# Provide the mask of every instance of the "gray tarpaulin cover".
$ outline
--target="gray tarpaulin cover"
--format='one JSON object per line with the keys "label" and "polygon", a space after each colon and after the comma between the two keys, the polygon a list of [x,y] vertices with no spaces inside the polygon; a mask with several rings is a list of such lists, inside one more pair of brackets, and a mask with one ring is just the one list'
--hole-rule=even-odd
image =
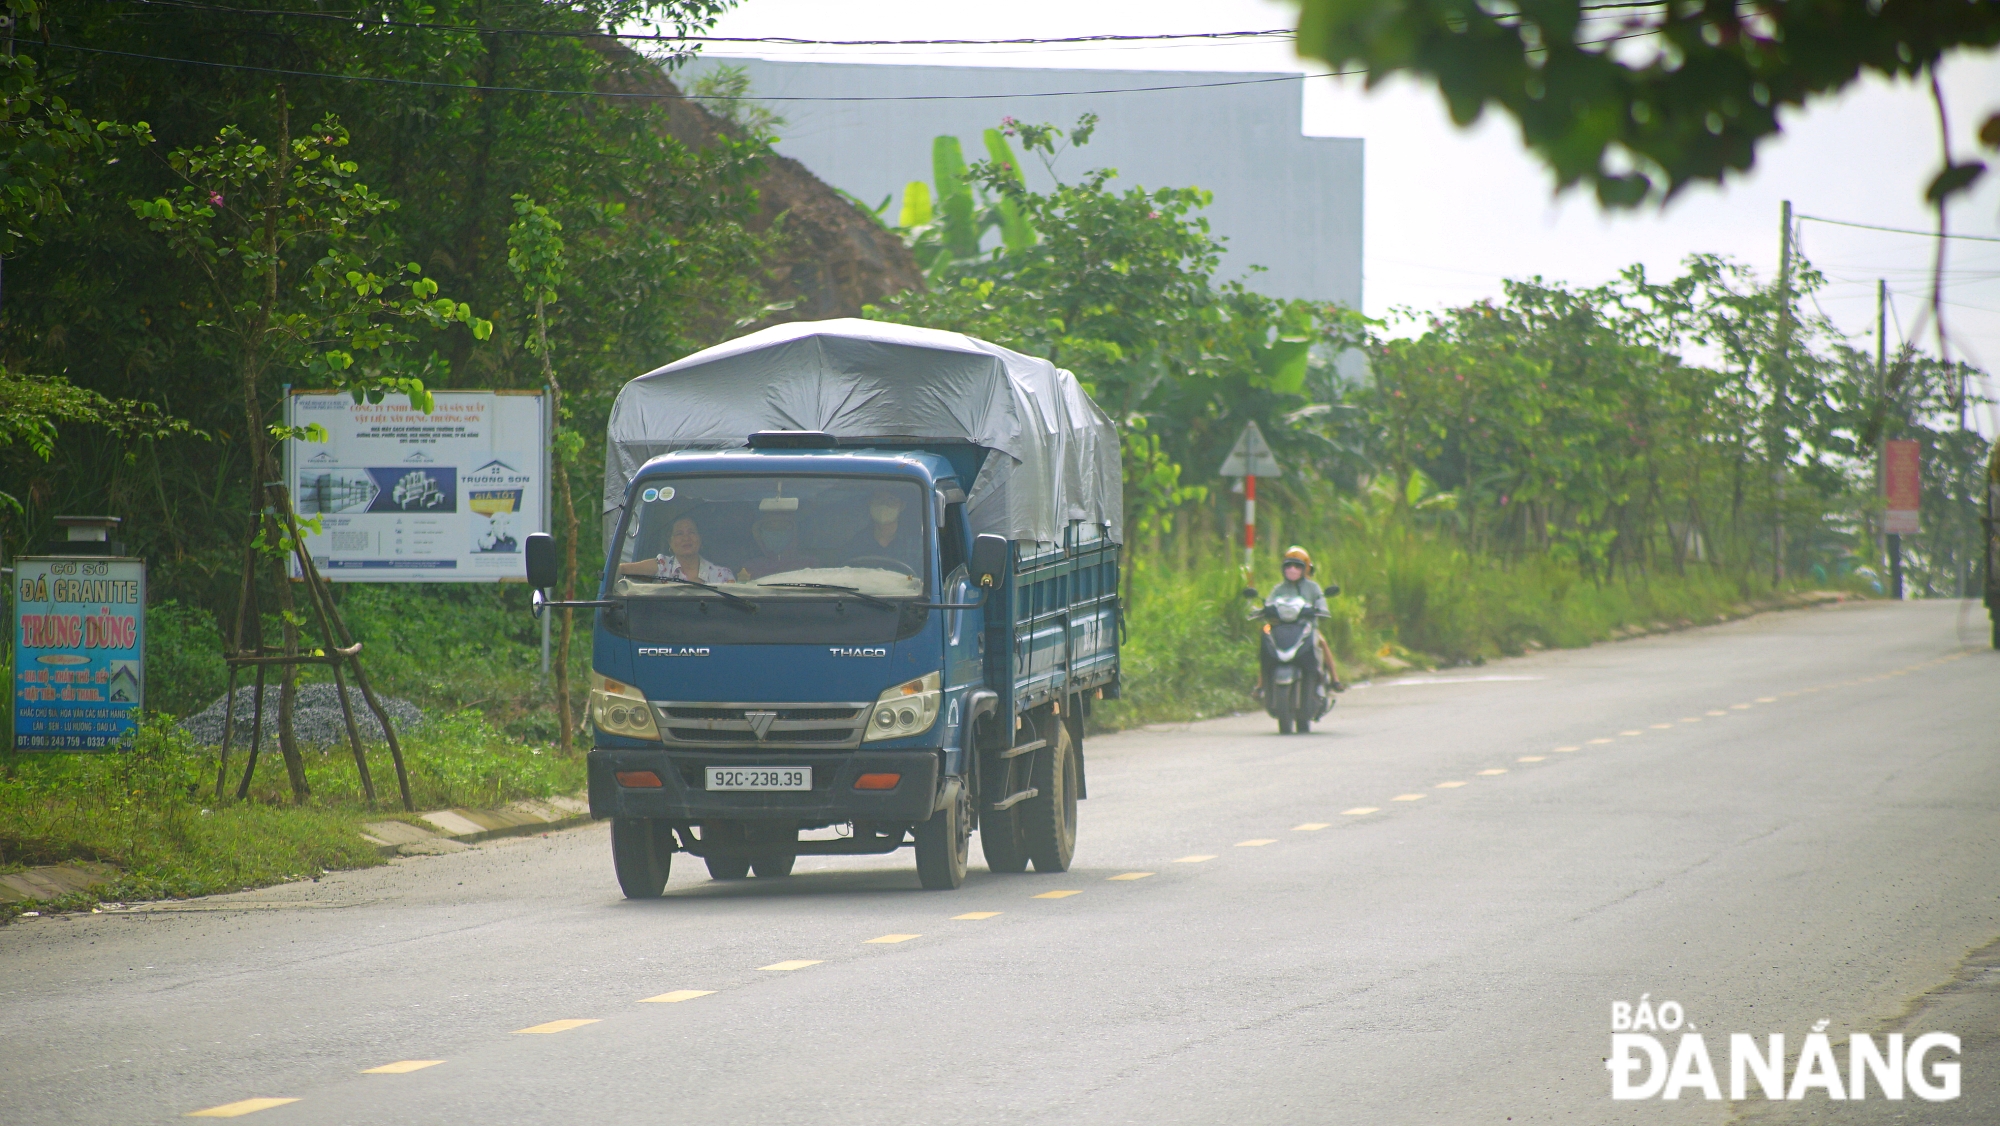
{"label": "gray tarpaulin cover", "polygon": [[629,381],[610,411],[603,502],[608,540],[633,475],[652,457],[678,450],[737,448],[758,430],[824,430],[851,446],[856,440],[969,442],[993,450],[968,490],[967,517],[973,531],[1029,541],[1060,542],[1069,520],[1094,524],[1122,544],[1122,493],[1118,435],[1110,419],[1086,395],[1073,374],[1047,362],[956,333],[857,319],[785,323],[702,351]]}

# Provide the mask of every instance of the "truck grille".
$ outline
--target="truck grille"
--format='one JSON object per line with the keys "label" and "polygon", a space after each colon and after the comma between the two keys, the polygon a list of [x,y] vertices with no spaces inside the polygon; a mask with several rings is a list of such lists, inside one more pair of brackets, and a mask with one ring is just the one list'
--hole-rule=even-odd
{"label": "truck grille", "polygon": [[655,706],[665,743],[670,746],[695,746],[734,751],[759,751],[772,748],[839,749],[857,747],[866,726],[870,705],[866,703],[759,704],[753,703],[657,702]]}

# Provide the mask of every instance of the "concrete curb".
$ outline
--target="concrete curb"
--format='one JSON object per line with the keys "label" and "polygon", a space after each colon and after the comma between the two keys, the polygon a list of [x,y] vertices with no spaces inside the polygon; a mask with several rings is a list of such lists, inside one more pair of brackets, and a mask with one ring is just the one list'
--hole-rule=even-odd
{"label": "concrete curb", "polygon": [[566,829],[586,824],[591,820],[586,802],[581,797],[557,797],[548,799],[516,801],[495,809],[458,808],[430,811],[416,815],[421,824],[399,821],[368,822],[360,825],[361,835],[384,856],[430,855],[457,850],[480,841]]}

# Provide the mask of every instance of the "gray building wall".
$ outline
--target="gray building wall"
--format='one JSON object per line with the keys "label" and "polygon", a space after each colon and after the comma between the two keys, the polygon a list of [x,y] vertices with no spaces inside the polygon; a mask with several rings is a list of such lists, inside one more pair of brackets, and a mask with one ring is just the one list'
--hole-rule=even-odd
{"label": "gray building wall", "polygon": [[[827,182],[873,205],[893,195],[891,220],[909,180],[931,180],[931,139],[947,132],[961,138],[968,160],[983,159],[982,133],[1005,116],[1068,127],[1084,112],[1097,112],[1101,121],[1089,145],[1064,154],[1055,171],[1070,182],[1096,167],[1118,168],[1113,187],[1202,187],[1215,195],[1205,215],[1225,243],[1222,278],[1243,277],[1252,288],[1275,296],[1337,302],[1359,310],[1362,297],[1363,142],[1359,139],[1307,137],[1302,132],[1300,83],[1287,81],[1140,92],[1132,88],[1209,84],[1279,76],[1236,72],[1123,71],[798,62],[709,56],[690,63],[678,82],[722,63],[746,68],[754,95],[787,120],[776,147]],[[791,101],[786,98],[893,98],[913,95],[997,95],[975,100]],[[1031,186],[1046,189],[1050,179],[1036,159],[1024,161]],[[1268,271],[1248,277],[1252,265]]]}

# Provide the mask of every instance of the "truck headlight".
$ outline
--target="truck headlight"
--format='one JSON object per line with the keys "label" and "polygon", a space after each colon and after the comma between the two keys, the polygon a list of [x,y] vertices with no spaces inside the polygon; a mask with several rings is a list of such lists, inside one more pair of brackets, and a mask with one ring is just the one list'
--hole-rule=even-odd
{"label": "truck headlight", "polygon": [[608,734],[638,739],[658,740],[660,736],[650,705],[639,690],[616,680],[593,673],[594,683],[589,695],[589,714],[597,729]]}
{"label": "truck headlight", "polygon": [[941,674],[934,672],[883,691],[871,710],[863,742],[868,742],[913,736],[927,731],[934,725],[940,708],[941,690]]}

